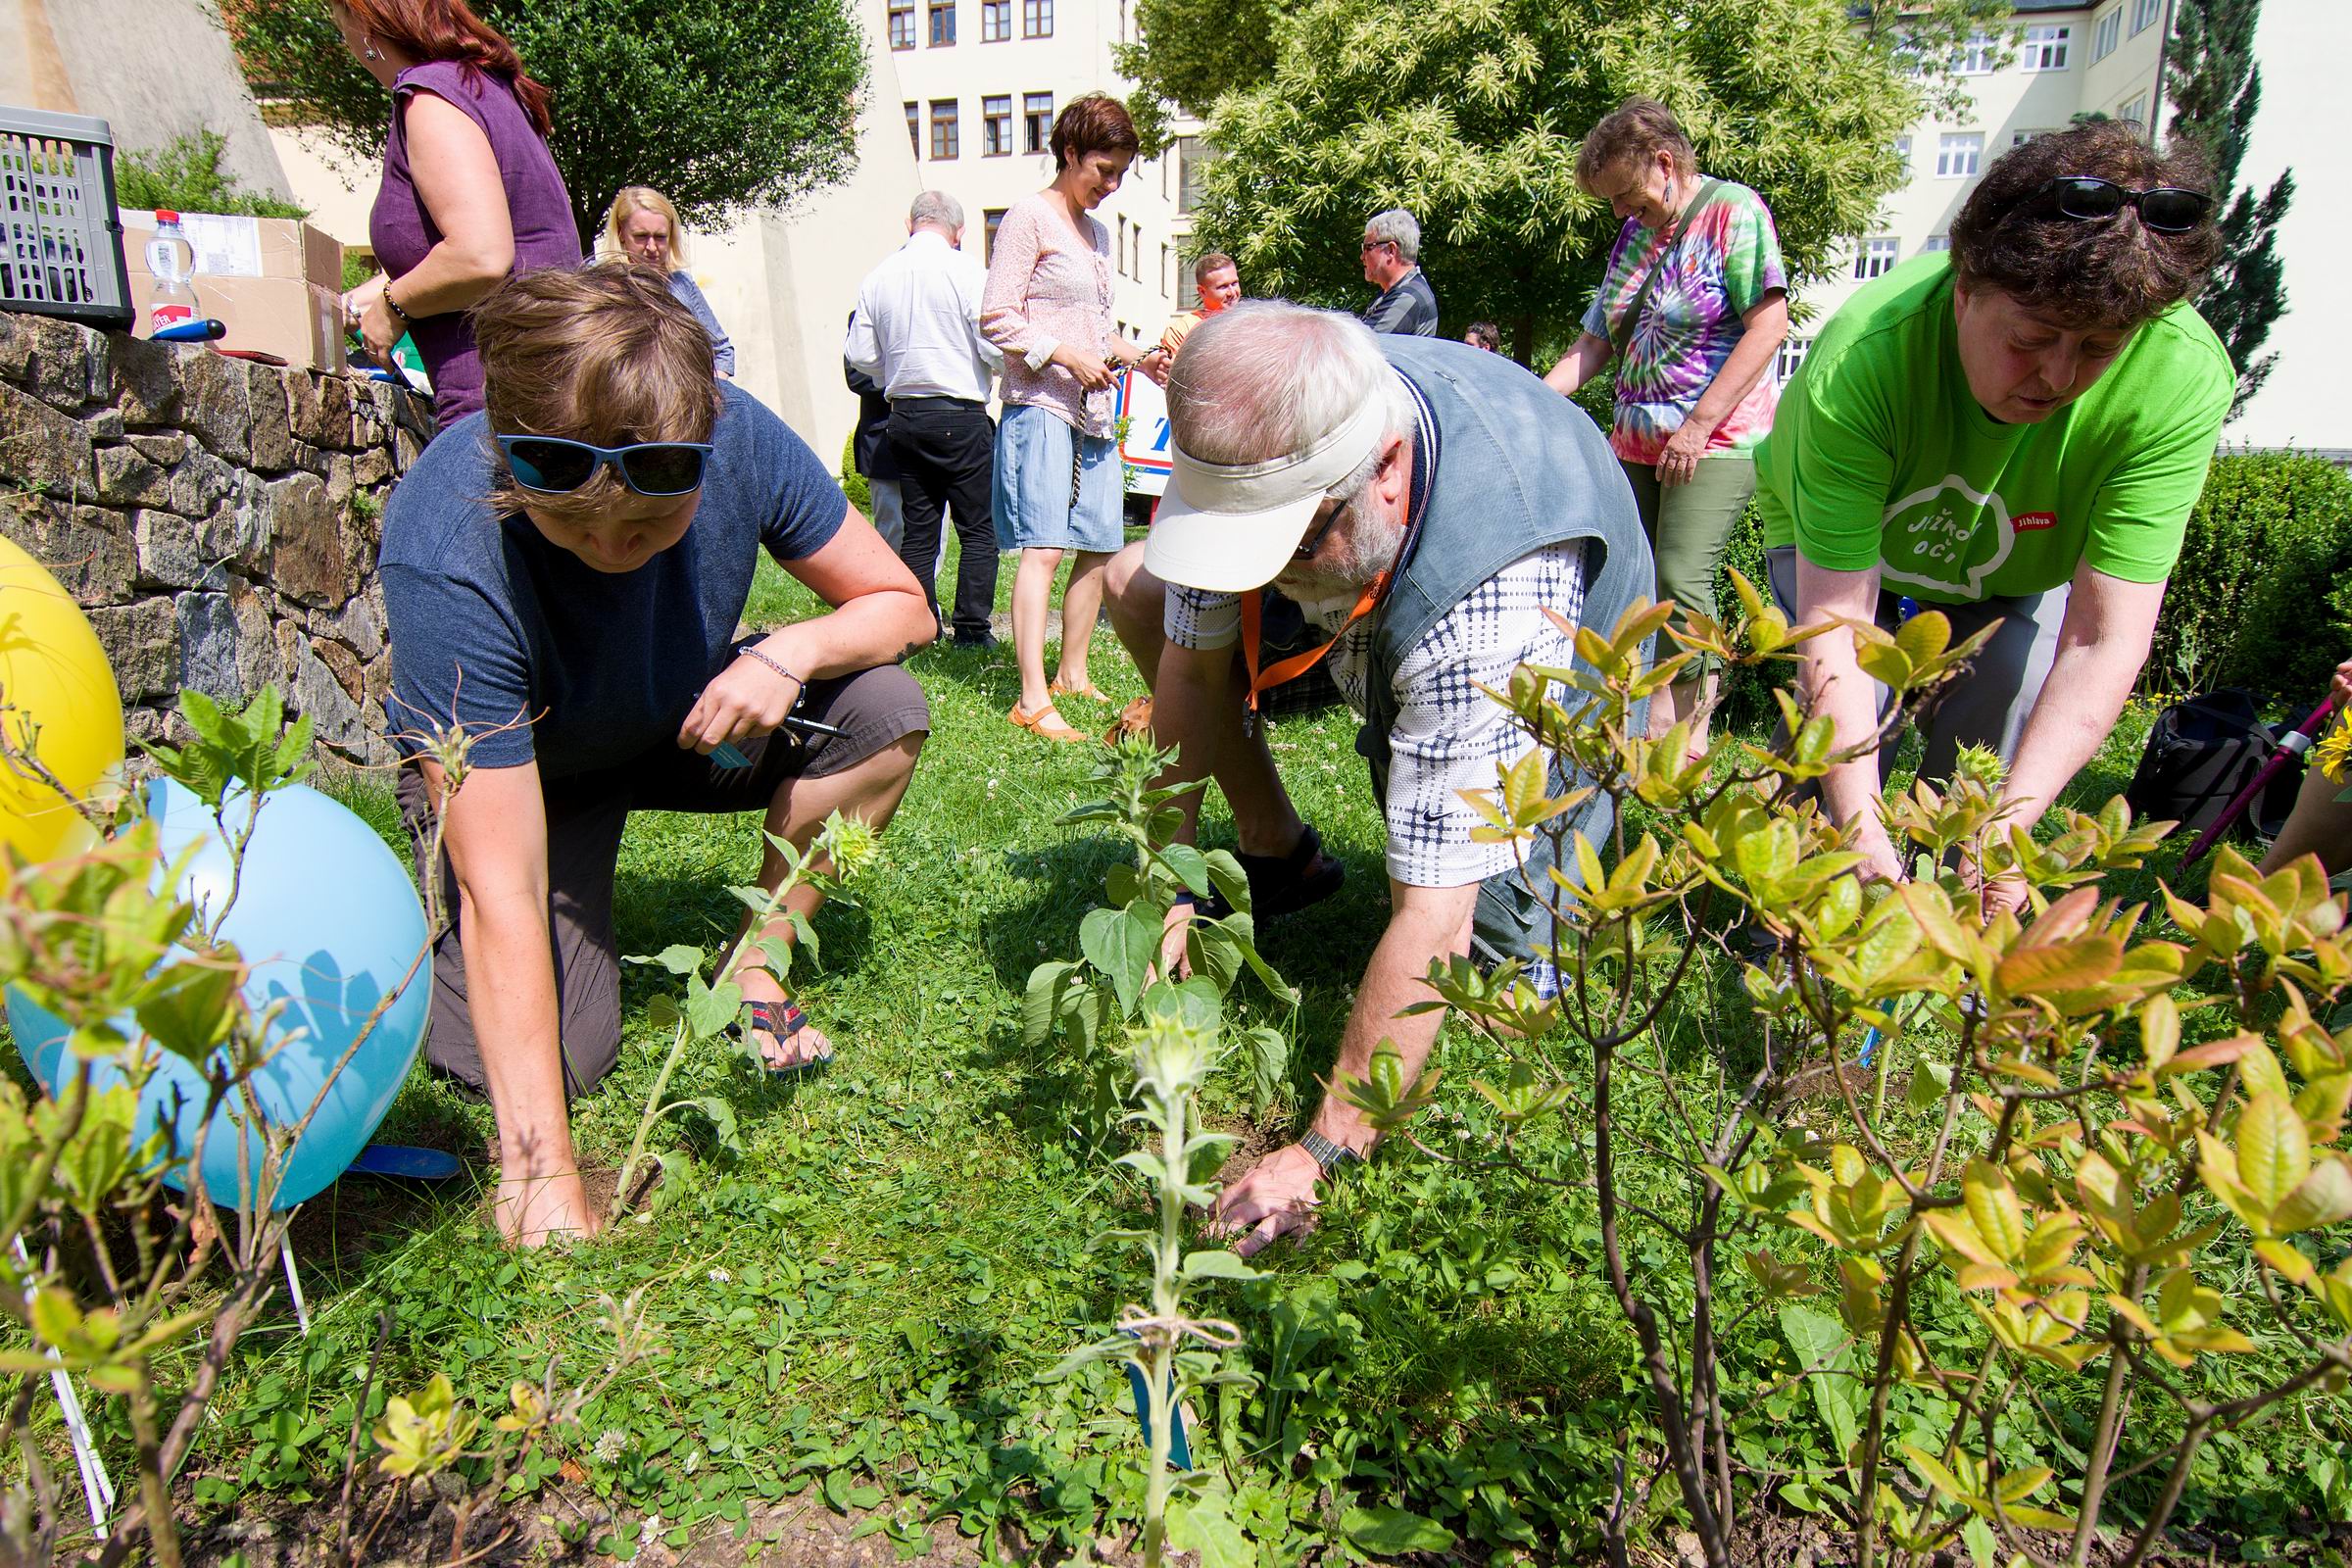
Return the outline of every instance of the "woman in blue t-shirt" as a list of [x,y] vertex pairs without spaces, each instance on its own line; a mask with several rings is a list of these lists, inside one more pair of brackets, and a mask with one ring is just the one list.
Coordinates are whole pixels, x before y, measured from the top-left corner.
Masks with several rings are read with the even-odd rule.
[[[468,768],[447,807],[440,879],[449,923],[436,948],[429,1060],[489,1094],[500,1125],[502,1232],[526,1244],[592,1228],[571,1147],[565,1100],[598,1082],[618,1055],[619,1008],[612,905],[617,849],[630,810],[765,811],[765,828],[804,846],[832,811],[886,824],[909,781],[930,720],[922,692],[896,662],[935,635],[926,596],[804,443],[753,398],[711,378],[710,337],[654,270],[617,265],[513,279],[474,316],[486,382],[486,409],[443,431],[405,477],[386,513],[380,564],[394,658],[389,726],[404,757],[399,792],[421,865],[448,779],[431,737],[460,729],[469,738]],[[750,1034],[769,1070],[790,1071],[826,1058],[832,1049],[765,969],[742,970]],[[761,548],[833,607],[831,612],[745,640],[735,636]],[[771,849],[760,877],[772,889],[783,865]],[[749,936],[792,940],[784,919]],[[818,900],[796,893],[791,906],[806,918]]]

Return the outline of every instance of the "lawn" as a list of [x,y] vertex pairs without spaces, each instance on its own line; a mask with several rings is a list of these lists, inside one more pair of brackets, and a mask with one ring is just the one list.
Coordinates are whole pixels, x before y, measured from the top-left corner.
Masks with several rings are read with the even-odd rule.
[[[1041,742],[1004,721],[1017,687],[1006,645],[984,654],[934,648],[911,662],[934,706],[932,738],[878,872],[819,917],[820,960],[795,973],[805,1004],[841,1052],[822,1076],[777,1083],[730,1054],[691,1055],[671,1096],[719,1102],[738,1147],[699,1117],[667,1138],[688,1151],[644,1211],[596,1244],[524,1255],[504,1249],[487,1224],[489,1111],[417,1069],[379,1137],[458,1152],[466,1173],[437,1190],[352,1177],[316,1199],[295,1232],[314,1319],[307,1338],[286,1317],[246,1336],[192,1468],[211,1557],[281,1561],[330,1520],[362,1385],[373,1411],[445,1370],[462,1397],[491,1408],[556,1359],[567,1380],[592,1380],[612,1355],[597,1300],[640,1291],[659,1348],[627,1368],[509,1489],[513,1561],[568,1547],[651,1562],[1060,1559],[1128,1535],[1142,1493],[1142,1449],[1123,1380],[1111,1366],[1046,1380],[1062,1353],[1099,1335],[1143,1289],[1130,1255],[1092,1239],[1135,1220],[1141,1186],[1073,1133],[1081,1084],[1071,1063],[1022,1045],[1021,992],[1035,963],[1066,956],[1115,856],[1102,836],[1055,825],[1086,795],[1093,749]],[[1620,1440],[1648,1420],[1621,1322],[1595,1269],[1596,1220],[1585,1192],[1386,1154],[1329,1201],[1319,1234],[1263,1259],[1270,1275],[1208,1298],[1244,1331],[1256,1387],[1215,1389],[1194,1418],[1212,1433],[1210,1476],[1270,1564],[1453,1543],[1469,1560],[1579,1558],[1607,1500]],[[1341,897],[1262,934],[1265,956],[1300,992],[1295,1010],[1244,984],[1249,1014],[1291,1035],[1290,1087],[1277,1105],[1254,1107],[1238,1055],[1211,1086],[1206,1110],[1252,1149],[1285,1140],[1319,1094],[1358,972],[1386,917],[1381,827],[1345,712],[1278,724],[1273,744],[1301,808],[1350,869]],[[759,859],[754,819],[647,815],[634,819],[622,850],[616,916],[624,955],[718,941]],[[631,966],[621,1066],[573,1111],[583,1162],[605,1172],[619,1162],[670,1036],[647,1011],[675,982],[659,968]],[[2198,1506],[2242,1529],[2310,1512],[2315,1493],[2272,1434],[2217,1441]],[[1440,1045],[1439,1125],[1481,1125],[1472,1080],[1500,1065],[1496,1049],[1456,1028]],[[1068,705],[1073,722],[1100,728],[1141,685],[1105,630],[1094,667],[1113,706]],[[2148,719],[2136,710],[2076,793],[2099,801],[2128,778]],[[1788,1396],[1741,1414],[1763,1446],[1810,1424],[1802,1399]],[[810,612],[799,588],[770,574],[754,594],[755,625]],[[1533,1152],[1574,1170],[1579,1129],[1557,1123]],[[362,788],[348,797],[399,846],[388,794]],[[2352,1467],[2340,1429],[2308,1453]],[[1221,804],[1211,799],[1204,837],[1230,844]],[[1727,975],[1694,992],[1739,1008]]]

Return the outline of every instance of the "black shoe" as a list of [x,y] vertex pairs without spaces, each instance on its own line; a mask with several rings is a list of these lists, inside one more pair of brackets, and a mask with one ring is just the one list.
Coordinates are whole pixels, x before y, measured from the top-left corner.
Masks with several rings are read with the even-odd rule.
[[969,633],[958,631],[952,634],[951,645],[956,648],[966,650],[987,650],[998,646],[998,639],[990,632]]

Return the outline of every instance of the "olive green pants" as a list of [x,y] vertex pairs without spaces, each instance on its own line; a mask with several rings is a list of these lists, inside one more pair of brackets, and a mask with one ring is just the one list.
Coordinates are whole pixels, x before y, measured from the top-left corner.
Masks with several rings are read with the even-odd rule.
[[1653,549],[1657,600],[1673,599],[1686,612],[1713,617],[1717,614],[1715,583],[1728,539],[1757,486],[1755,465],[1750,451],[1716,451],[1703,456],[1689,483],[1660,485],[1653,466],[1620,462],[1633,489],[1642,521]]

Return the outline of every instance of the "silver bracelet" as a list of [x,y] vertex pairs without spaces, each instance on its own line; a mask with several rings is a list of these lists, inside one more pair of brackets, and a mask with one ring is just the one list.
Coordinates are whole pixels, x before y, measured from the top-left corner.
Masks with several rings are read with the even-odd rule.
[[1350,1166],[1359,1166],[1364,1162],[1361,1154],[1310,1129],[1299,1138],[1299,1145],[1316,1162],[1322,1175],[1329,1178]]
[[[740,651],[741,655],[755,659],[778,674],[792,680],[801,691],[805,691],[807,683],[803,677],[790,670],[779,662],[756,646],[747,644]],[[797,690],[795,700],[797,705],[799,694]]]

